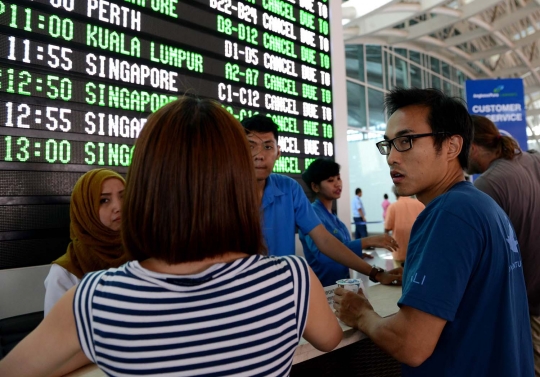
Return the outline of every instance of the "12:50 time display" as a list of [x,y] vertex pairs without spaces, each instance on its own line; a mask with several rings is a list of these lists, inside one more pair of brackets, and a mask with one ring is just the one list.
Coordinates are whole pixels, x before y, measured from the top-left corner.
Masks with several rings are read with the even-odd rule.
[[38,92],[46,91],[47,97],[51,99],[57,99],[59,98],[65,101],[71,100],[72,96],[72,83],[70,79],[65,77],[63,78],[53,75],[47,75],[43,78],[39,77],[35,78],[35,84],[33,81],[33,77],[31,73],[27,71],[19,71],[16,76],[14,68],[10,68],[4,71],[5,70],[0,69],[0,77],[6,77],[3,75],[7,74],[6,88],[0,87],[0,90],[10,93],[29,96],[36,94],[30,92],[28,86],[35,85],[35,91]]

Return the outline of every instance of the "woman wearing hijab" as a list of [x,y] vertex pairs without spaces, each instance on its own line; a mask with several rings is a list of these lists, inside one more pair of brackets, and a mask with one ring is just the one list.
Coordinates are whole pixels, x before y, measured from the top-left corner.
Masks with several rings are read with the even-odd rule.
[[46,315],[58,300],[72,287],[78,284],[86,273],[120,266],[128,260],[124,254],[120,235],[121,213],[121,207],[125,181],[118,173],[107,169],[96,169],[88,172],[79,178],[72,192],[70,210],[70,236],[72,241],[68,246],[66,253],[52,263],[51,269],[45,281],[46,291],[44,309]]

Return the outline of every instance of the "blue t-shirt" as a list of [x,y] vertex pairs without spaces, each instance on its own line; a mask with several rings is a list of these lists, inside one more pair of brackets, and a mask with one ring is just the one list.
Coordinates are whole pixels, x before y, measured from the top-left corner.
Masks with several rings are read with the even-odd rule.
[[[304,256],[324,287],[336,284],[337,280],[349,278],[349,268],[337,262],[320,252],[310,236],[306,235],[301,231],[299,231],[300,240],[303,246]],[[315,200],[312,204],[313,209],[327,230],[356,254],[361,257],[362,251],[361,240],[351,241],[349,230],[344,223],[339,220],[337,216],[329,212],[319,200]]]
[[313,210],[301,186],[293,179],[283,175],[275,174],[270,174],[266,181],[261,208],[263,233],[268,251],[268,255],[278,256],[295,255],[295,231],[297,226],[304,234],[308,233],[321,223],[321,222]]
[[509,376],[534,377],[531,329],[528,314],[528,306],[520,255],[516,237],[509,219],[499,206],[487,195],[474,188],[470,182],[460,182],[452,187],[449,191],[433,200],[418,217],[412,229],[403,279],[403,294],[398,304],[415,308],[448,321],[432,354],[423,364],[415,368],[403,365],[403,376]]

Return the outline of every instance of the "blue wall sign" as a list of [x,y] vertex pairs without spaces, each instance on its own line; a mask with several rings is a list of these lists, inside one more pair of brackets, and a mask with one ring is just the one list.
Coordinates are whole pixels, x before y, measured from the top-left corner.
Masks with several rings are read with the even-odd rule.
[[490,119],[503,133],[507,132],[515,139],[516,139],[523,150],[527,150],[526,113],[524,99],[524,89],[523,80],[519,78],[517,79],[502,79],[466,80],[466,94],[468,110],[470,114],[484,116]]

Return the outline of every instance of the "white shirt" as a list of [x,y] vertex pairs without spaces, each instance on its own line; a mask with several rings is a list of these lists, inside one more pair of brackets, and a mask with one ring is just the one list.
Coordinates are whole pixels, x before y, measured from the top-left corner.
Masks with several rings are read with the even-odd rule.
[[45,280],[44,284],[46,289],[44,307],[44,315],[47,315],[52,308],[61,297],[65,293],[71,288],[79,283],[81,281],[77,277],[69,272],[64,268],[56,264],[52,264],[48,275]]

